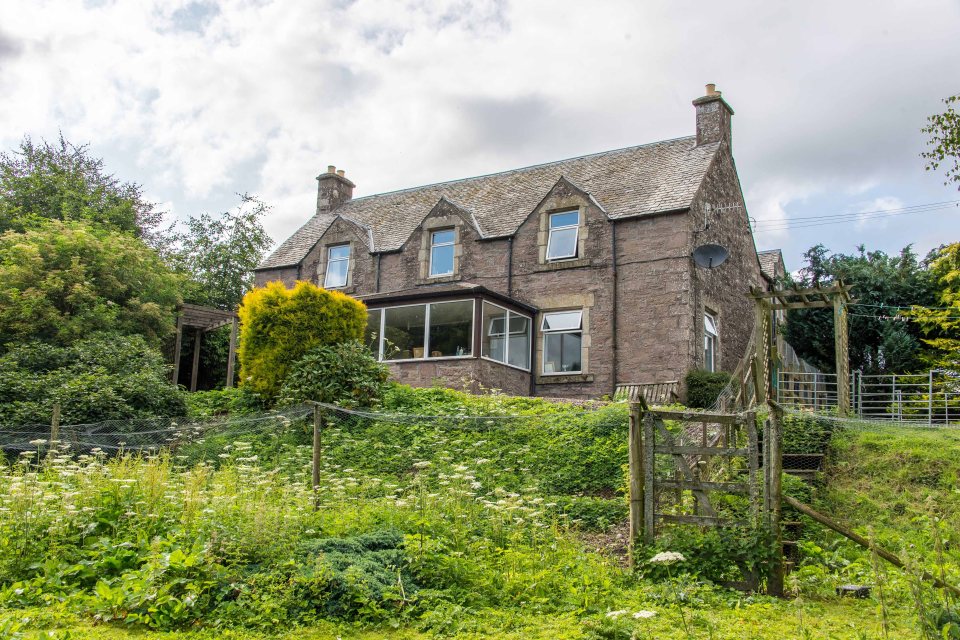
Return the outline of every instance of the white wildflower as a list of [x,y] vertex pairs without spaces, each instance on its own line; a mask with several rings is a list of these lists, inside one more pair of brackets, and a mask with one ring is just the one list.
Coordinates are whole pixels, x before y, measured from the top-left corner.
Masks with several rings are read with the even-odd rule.
[[665,551],[657,554],[648,561],[653,564],[671,564],[677,562],[683,562],[687,560],[680,552]]
[[656,611],[643,610],[636,612],[632,615],[636,619],[648,619],[653,617],[657,615]]
[[431,463],[428,461],[420,461],[413,464],[414,468],[420,469],[424,469],[430,467]]
[[606,612],[606,617],[609,618],[614,619],[628,613],[628,610],[618,610],[614,611]]
[[43,439],[37,439],[29,441],[29,444],[36,446],[46,444],[47,440]]

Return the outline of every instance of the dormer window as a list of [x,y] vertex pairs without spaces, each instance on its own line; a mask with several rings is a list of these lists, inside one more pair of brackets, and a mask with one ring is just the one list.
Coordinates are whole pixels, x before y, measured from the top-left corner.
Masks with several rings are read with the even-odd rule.
[[454,274],[454,256],[456,237],[455,229],[446,229],[431,232],[430,255],[429,276],[434,277],[449,276]]
[[578,210],[556,212],[549,214],[549,232],[546,256],[548,261],[576,258],[577,254],[580,214]]
[[328,247],[327,256],[327,262],[324,283],[324,288],[330,289],[346,287],[348,279],[350,255],[350,244],[333,246]]

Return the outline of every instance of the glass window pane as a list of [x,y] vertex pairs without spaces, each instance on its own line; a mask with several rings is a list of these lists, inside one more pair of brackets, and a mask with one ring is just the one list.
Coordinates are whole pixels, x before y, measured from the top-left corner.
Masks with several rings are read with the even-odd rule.
[[571,211],[567,212],[554,213],[550,215],[550,228],[554,229],[565,226],[577,226],[579,223],[579,211]]
[[576,256],[578,231],[577,227],[561,229],[551,229],[548,240],[547,259],[558,259]]
[[329,260],[327,266],[324,285],[325,288],[334,288],[346,286],[347,282],[349,260]]
[[430,337],[429,341],[430,357],[468,356],[472,354],[473,324],[473,302],[469,300],[431,304],[430,317]]
[[341,245],[337,246],[331,247],[330,246],[328,256],[330,260],[341,260],[349,258],[350,246],[348,245]]
[[455,239],[455,233],[453,229],[437,231],[432,233],[432,245],[445,244],[452,244]]
[[581,332],[553,334],[544,334],[544,366],[543,373],[547,374],[554,373],[572,373],[581,371],[580,355],[581,345]]
[[526,369],[530,367],[530,347],[531,325],[530,319],[522,316],[511,314],[509,324],[510,326],[508,360],[509,364]]
[[448,275],[453,273],[454,255],[454,245],[433,246],[431,250],[430,271],[430,276]]
[[394,307],[385,309],[384,342],[384,359],[391,360],[424,357],[424,334],[426,318],[426,305],[414,305],[416,306]]
[[483,303],[483,308],[481,354],[486,357],[502,362],[506,361],[506,340],[505,329],[507,312],[503,309],[487,303]]
[[704,369],[711,372],[714,372],[714,360],[715,340],[716,339],[708,335],[705,337],[704,358]]
[[710,335],[718,335],[715,319],[711,314],[704,314],[705,331]]
[[542,331],[553,331],[576,330],[581,328],[582,311],[566,311],[562,312],[548,313],[543,315]]
[[381,318],[381,310],[377,309],[375,310],[368,310],[367,319],[367,326],[365,332],[365,342],[373,354],[377,357],[379,357]]

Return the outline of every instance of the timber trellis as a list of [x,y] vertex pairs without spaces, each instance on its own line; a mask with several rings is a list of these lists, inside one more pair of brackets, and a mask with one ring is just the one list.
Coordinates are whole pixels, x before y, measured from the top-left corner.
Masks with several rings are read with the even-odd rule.
[[[726,413],[719,412],[701,413],[648,408],[643,401],[631,402],[629,446],[630,474],[630,518],[631,564],[635,564],[634,544],[639,540],[651,545],[664,525],[681,524],[705,527],[751,527],[766,526],[782,551],[780,528],[780,488],[782,465],[779,407],[772,403],[771,417],[764,422],[762,450],[756,423],[756,412]],[[734,514],[724,511],[711,495],[730,494],[746,497],[747,511]],[[771,594],[782,594],[782,556],[778,556],[772,568],[768,589]],[[757,574],[741,566],[745,587],[753,591],[759,587]],[[664,423],[669,420],[680,424],[680,428],[672,431]]]

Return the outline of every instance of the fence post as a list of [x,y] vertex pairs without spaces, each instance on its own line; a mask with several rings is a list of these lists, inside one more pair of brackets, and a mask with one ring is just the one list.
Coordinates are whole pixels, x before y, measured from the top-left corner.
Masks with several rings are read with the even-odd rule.
[[767,458],[770,467],[767,475],[769,482],[766,489],[770,497],[769,502],[770,510],[769,517],[771,532],[774,539],[775,549],[775,555],[768,582],[768,594],[777,597],[783,597],[784,570],[783,539],[781,526],[782,496],[782,469],[783,465],[782,452],[782,408],[777,403],[769,402],[770,410],[770,416],[767,422],[769,426],[765,438],[765,447],[769,452]]
[[655,457],[654,414],[648,411],[642,417],[643,431],[643,441],[646,445],[643,451],[643,470],[644,476],[643,509],[644,513],[642,530],[644,543],[650,544],[654,541],[655,529],[655,499],[654,472]]
[[321,450],[321,437],[322,423],[321,408],[319,404],[314,403],[313,418],[312,480],[311,484],[314,500],[314,510],[319,510],[319,493],[318,493],[320,478]]
[[59,438],[59,434],[61,418],[61,406],[59,402],[53,404],[53,411],[51,424],[50,441],[50,447],[53,448],[54,444]]
[[932,426],[933,422],[933,371],[932,368],[929,372],[928,383],[928,426]]
[[642,519],[644,503],[644,481],[643,442],[641,434],[641,422],[644,412],[640,402],[630,402],[628,447],[629,455],[629,474],[630,478],[629,487],[630,494],[629,511],[629,563],[632,570],[636,566],[635,547],[638,538],[644,534]]

